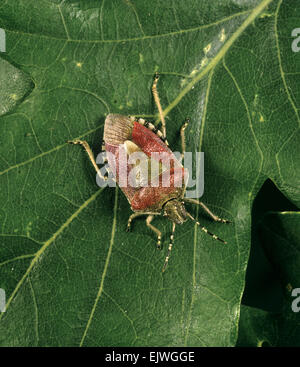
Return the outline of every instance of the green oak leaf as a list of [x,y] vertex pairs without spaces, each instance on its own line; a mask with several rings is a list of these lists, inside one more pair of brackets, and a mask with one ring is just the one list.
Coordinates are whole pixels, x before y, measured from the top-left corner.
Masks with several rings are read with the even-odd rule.
[[[299,173],[295,158],[299,141],[299,54],[293,53],[291,31],[299,25],[299,4],[290,4],[281,0],[207,1],[201,0],[169,1],[155,0],[65,1],[9,0],[0,3],[0,23],[7,36],[5,60],[33,80],[34,88],[21,103],[0,119],[0,183],[1,187],[0,286],[7,294],[6,312],[0,314],[0,344],[6,346],[233,346],[237,340],[239,318],[250,244],[252,202],[267,177],[296,205],[300,200],[297,180]],[[211,238],[192,222],[176,227],[174,248],[166,272],[161,272],[168,245],[171,223],[164,219],[155,219],[154,223],[164,234],[162,252],[156,251],[154,234],[138,219],[131,233],[124,232],[131,208],[119,189],[97,187],[95,171],[81,148],[67,144],[68,140],[79,138],[87,140],[96,154],[101,151],[104,117],[109,113],[131,114],[157,120],[157,112],[151,93],[152,78],[157,70],[161,75],[158,88],[166,116],[168,141],[173,150],[180,150],[179,129],[188,116],[191,122],[187,130],[187,150],[205,152],[205,191],[202,200],[217,214],[232,221],[230,225],[214,223],[197,208],[188,208],[207,229],[227,241],[226,245]],[[9,78],[1,88],[0,99],[13,86]]]

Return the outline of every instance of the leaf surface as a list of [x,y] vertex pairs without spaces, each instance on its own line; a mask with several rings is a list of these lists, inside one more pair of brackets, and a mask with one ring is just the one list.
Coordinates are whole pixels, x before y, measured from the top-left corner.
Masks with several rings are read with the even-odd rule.
[[[224,1],[179,0],[169,1],[63,1],[9,0],[0,5],[0,21],[7,34],[7,47],[0,68],[7,62],[29,77],[35,87],[24,100],[0,118],[0,192],[1,208],[0,285],[7,293],[7,311],[0,315],[0,341],[2,345],[55,346],[231,346],[236,344],[240,309],[250,245],[250,218],[253,199],[267,177],[292,201],[299,204],[296,157],[299,138],[299,57],[291,51],[291,31],[299,22],[299,5],[274,0]],[[202,200],[217,214],[232,221],[231,226],[214,223],[196,208],[188,207],[202,224],[229,243],[224,245],[202,232],[199,227],[190,222],[176,228],[174,247],[167,271],[161,274],[172,224],[161,218],[153,222],[164,234],[164,249],[159,253],[155,247],[155,238],[140,219],[134,223],[132,234],[124,232],[131,208],[119,189],[98,189],[94,170],[82,149],[66,144],[68,140],[79,138],[88,140],[95,154],[100,153],[105,116],[109,113],[142,116],[155,121],[157,113],[151,94],[152,77],[157,70],[161,76],[158,87],[167,118],[168,140],[174,151],[180,149],[179,129],[188,116],[191,121],[187,133],[187,151],[205,151],[205,191]],[[14,87],[13,80],[0,71],[0,100]]]

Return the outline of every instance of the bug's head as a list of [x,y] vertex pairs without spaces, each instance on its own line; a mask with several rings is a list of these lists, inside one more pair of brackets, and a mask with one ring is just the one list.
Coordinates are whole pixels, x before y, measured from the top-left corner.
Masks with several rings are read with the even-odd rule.
[[177,224],[181,224],[185,222],[187,219],[187,213],[183,202],[175,199],[168,201],[164,206],[163,210],[163,215],[167,217],[173,222]]

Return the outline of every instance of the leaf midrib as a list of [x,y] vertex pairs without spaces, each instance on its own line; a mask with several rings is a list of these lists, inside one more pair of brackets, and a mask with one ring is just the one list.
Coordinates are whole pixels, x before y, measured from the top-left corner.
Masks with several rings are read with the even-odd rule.
[[232,35],[220,50],[202,70],[195,76],[177,96],[168,106],[163,112],[166,117],[171,110],[175,107],[188,92],[208,73],[219,63],[229,50],[233,44],[245,30],[256,18],[262,11],[266,6],[270,4],[273,0],[263,0],[257,7],[253,9],[251,13]]

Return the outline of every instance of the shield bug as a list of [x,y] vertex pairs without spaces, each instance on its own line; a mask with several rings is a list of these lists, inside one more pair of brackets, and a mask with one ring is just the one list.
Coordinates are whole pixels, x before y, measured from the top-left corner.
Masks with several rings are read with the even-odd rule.
[[[166,216],[172,223],[172,230],[167,255],[162,270],[166,269],[174,241],[174,235],[176,224],[182,224],[190,219],[200,226],[201,230],[220,242],[227,243],[201,225],[186,209],[185,203],[200,205],[214,221],[225,223],[230,221],[218,217],[202,202],[195,199],[185,197],[185,193],[188,176],[188,171],[182,165],[185,149],[185,131],[189,121],[185,122],[180,130],[181,142],[181,161],[177,159],[169,147],[166,137],[166,125],[157,90],[158,74],[156,74],[152,88],[153,96],[158,109],[162,126],[162,131],[158,130],[155,125],[142,119],[114,114],[109,114],[106,118],[104,128],[103,144],[102,149],[106,151],[108,164],[113,169],[114,177],[130,204],[133,212],[128,219],[127,230],[129,232],[133,219],[139,216],[146,215],[146,225],[157,235],[157,247],[161,248],[162,232],[152,224],[153,217],[160,215]],[[82,145],[87,152],[90,159],[97,172],[104,179],[108,179],[102,175],[87,141],[75,140],[69,143]],[[128,159],[134,153],[140,153],[138,160],[140,170],[135,170],[138,166],[137,161],[133,162]],[[130,173],[134,180],[127,180]],[[152,162],[157,162],[155,171]],[[156,178],[156,184],[153,184],[152,178]]]

